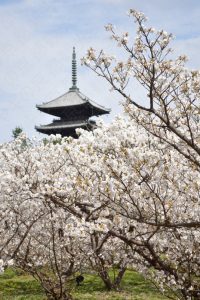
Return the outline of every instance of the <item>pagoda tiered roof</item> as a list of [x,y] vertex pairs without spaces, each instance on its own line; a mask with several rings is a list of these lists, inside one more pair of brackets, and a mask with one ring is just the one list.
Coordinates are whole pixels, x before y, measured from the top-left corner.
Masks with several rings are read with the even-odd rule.
[[57,98],[53,100],[40,105],[35,106],[39,109],[39,110],[52,115],[62,117],[66,116],[71,112],[69,111],[73,110],[76,112],[76,110],[87,110],[89,116],[93,116],[93,115],[97,116],[110,113],[110,109],[108,109],[98,104],[80,92],[78,88],[74,89],[70,88],[68,92]]

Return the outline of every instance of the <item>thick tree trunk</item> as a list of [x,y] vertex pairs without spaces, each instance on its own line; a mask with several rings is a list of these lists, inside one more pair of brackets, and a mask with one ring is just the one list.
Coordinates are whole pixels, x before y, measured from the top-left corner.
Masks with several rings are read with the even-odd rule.
[[111,291],[109,290],[114,290],[118,291],[120,288],[121,281],[126,270],[126,268],[121,268],[123,269],[120,269],[117,275],[117,276],[114,281],[112,281],[107,271],[105,270],[99,272],[99,274],[107,289],[107,290]]
[[107,289],[108,290],[112,290],[112,283],[109,276],[108,272],[105,270],[103,270],[99,272],[99,275],[104,283]]
[[123,277],[126,270],[126,267],[124,267],[120,268],[120,269],[114,282],[115,288],[115,290],[119,290],[120,288],[121,281]]

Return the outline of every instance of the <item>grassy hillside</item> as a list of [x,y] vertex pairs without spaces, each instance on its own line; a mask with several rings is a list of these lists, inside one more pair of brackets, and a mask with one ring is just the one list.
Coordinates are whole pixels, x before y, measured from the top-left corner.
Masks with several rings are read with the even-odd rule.
[[[158,294],[152,284],[146,281],[137,273],[133,271],[127,271],[123,280],[122,285],[122,292],[107,292],[104,287],[101,281],[97,276],[93,275],[84,275],[85,279],[80,287],[73,286],[73,294],[75,300],[142,300],[165,300],[166,298]],[[3,275],[0,275],[0,300],[44,300],[46,299],[38,283],[31,276],[24,274],[18,274],[13,270],[11,269],[6,271]]]

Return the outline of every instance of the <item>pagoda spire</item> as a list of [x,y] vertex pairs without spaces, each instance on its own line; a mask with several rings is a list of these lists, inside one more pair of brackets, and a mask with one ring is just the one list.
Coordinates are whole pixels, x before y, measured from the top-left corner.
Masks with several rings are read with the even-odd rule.
[[72,88],[69,90],[76,90],[77,88],[77,67],[76,56],[75,47],[73,47],[72,60]]

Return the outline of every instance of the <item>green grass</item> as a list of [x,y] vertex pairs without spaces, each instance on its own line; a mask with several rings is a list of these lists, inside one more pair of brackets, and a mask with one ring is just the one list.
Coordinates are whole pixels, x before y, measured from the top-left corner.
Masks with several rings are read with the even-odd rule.
[[[139,300],[165,300],[166,298],[159,294],[155,289],[150,282],[144,280],[142,276],[137,273],[133,271],[127,271],[122,282],[122,291],[118,292],[107,292],[104,287],[103,283],[101,281],[97,276],[93,275],[84,275],[85,279],[81,286],[78,287],[74,286],[73,291],[73,295],[75,300]],[[17,272],[9,268],[4,274],[0,275],[0,300],[46,300],[42,290],[37,282],[30,276],[26,274]]]
[[25,274],[16,272],[12,269],[8,269],[4,274],[0,275],[0,299],[3,300],[29,300],[27,299],[34,300],[41,300],[45,299],[43,292],[40,286],[36,280],[30,276]]

